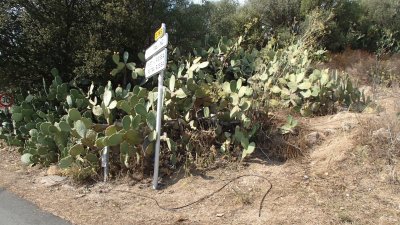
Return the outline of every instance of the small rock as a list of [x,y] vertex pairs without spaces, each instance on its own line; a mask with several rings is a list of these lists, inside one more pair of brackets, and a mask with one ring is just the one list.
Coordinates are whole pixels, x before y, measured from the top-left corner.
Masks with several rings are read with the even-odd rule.
[[310,134],[306,135],[305,140],[306,138],[306,143],[310,146],[315,145],[318,141],[319,140],[321,135],[320,134],[319,132],[311,132]]
[[342,123],[342,129],[345,131],[349,131],[355,127],[354,124],[346,122]]
[[336,133],[336,130],[334,129],[325,129],[323,132],[324,135],[327,136],[331,135]]
[[387,129],[381,128],[375,131],[373,131],[372,136],[372,137],[377,138],[383,138],[387,139],[390,138],[390,133]]
[[344,207],[340,207],[340,210],[344,210],[345,208]]
[[75,194],[75,199],[84,197],[85,196],[87,195],[85,194],[77,194],[76,196]]
[[221,217],[225,215],[222,213],[216,214],[217,217]]
[[45,186],[51,187],[52,186],[60,184],[67,179],[65,178],[67,177],[63,177],[55,175],[49,175],[51,176],[46,176],[41,178],[39,182]]
[[56,165],[53,165],[49,166],[49,167],[47,171],[47,175],[60,175],[61,173],[61,172],[60,168]]
[[306,180],[310,178],[306,175],[305,174],[303,178]]

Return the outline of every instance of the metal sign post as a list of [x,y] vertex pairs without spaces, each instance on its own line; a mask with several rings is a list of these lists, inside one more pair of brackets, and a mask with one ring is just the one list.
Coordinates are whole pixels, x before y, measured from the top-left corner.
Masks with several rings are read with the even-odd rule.
[[[14,99],[13,95],[8,94],[4,93],[0,93],[0,111],[3,107],[4,108],[4,112],[7,116],[10,113],[9,110],[13,105],[14,103]],[[13,132],[14,135],[17,135],[16,123],[15,120],[12,120]]]
[[145,76],[147,79],[159,73],[158,80],[158,91],[157,104],[156,127],[156,131],[157,135],[155,149],[154,167],[153,182],[153,189],[157,189],[158,185],[159,168],[160,148],[161,122],[163,102],[163,90],[164,70],[166,69],[167,61],[167,50],[166,48],[168,44],[168,35],[166,32],[166,27],[164,22],[161,27],[155,34],[155,43],[146,50],[145,55],[146,64],[145,69]]

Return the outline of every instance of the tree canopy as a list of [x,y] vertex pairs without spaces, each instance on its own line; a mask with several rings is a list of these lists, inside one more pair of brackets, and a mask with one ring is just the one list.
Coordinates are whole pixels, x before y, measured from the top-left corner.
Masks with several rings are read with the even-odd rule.
[[[137,55],[152,43],[152,32],[158,28],[163,21],[167,24],[171,45],[188,52],[197,47],[208,43],[216,44],[221,36],[234,37],[244,33],[250,22],[257,21],[252,30],[254,37],[267,38],[271,35],[277,35],[291,39],[306,32],[308,18],[312,11],[320,10],[326,15],[334,15],[325,25],[325,32],[320,41],[321,46],[334,51],[342,50],[346,47],[361,48],[376,52],[391,52],[399,50],[400,4],[392,0],[356,0],[249,0],[243,5],[234,0],[204,1],[200,5],[188,0],[125,0],[121,1],[103,0],[67,0],[63,1],[51,0],[5,0],[0,3],[0,81],[3,86],[17,86],[23,85],[33,86],[43,79],[50,79],[50,70],[54,67],[58,68],[65,79],[83,83],[88,78],[106,80],[112,65],[111,56],[113,52],[122,52],[127,51],[131,53],[130,61],[143,65]],[[266,44],[265,38],[259,46]]]

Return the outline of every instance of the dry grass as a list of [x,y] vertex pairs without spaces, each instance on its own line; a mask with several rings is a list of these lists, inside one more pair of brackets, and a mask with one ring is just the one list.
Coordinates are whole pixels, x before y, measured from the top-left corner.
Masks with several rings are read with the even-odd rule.
[[373,119],[367,118],[360,119],[360,128],[357,142],[358,142],[361,147],[361,152],[364,157],[370,159],[370,161],[380,161],[388,167],[387,182],[394,184],[400,184],[400,178],[399,174],[400,164],[400,118],[398,114],[400,111],[400,105],[395,103],[400,102],[400,98],[399,97],[392,99],[393,109],[382,113]]
[[335,69],[346,72],[351,75],[353,79],[357,80],[361,85],[373,85],[382,84],[388,86],[398,85],[400,78],[400,55],[385,56],[378,60],[376,56],[366,51],[360,50],[356,50],[346,49],[344,52],[330,55],[331,60],[321,66],[326,68]]
[[257,143],[257,147],[261,152],[263,154],[270,159],[282,161],[299,157],[306,155],[307,145],[304,136],[304,132],[306,129],[306,124],[300,124],[295,128],[293,133],[281,134],[279,127],[286,123],[287,119],[288,113],[287,111],[281,111],[279,112],[274,112],[274,114],[268,121],[264,121],[263,125],[258,132],[256,137]]

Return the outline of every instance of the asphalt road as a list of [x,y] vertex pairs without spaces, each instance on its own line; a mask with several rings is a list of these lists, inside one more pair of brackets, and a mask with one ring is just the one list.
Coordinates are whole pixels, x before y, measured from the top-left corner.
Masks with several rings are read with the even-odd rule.
[[0,188],[0,224],[3,225],[72,225],[72,224],[64,220],[49,213],[45,212],[41,210],[35,205],[25,200],[20,198],[4,189]]

